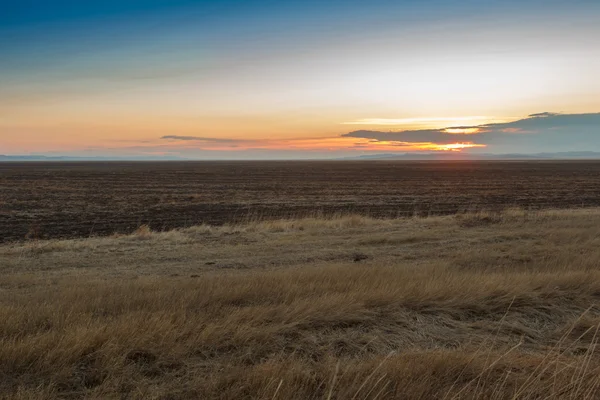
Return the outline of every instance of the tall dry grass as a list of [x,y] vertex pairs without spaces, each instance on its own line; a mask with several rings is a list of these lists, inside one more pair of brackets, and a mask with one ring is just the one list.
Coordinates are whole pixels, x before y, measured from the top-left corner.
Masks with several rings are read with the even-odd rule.
[[[470,399],[597,398],[600,368],[597,355],[600,287],[599,212],[564,212],[528,213],[514,211],[504,214],[481,214],[439,218],[380,221],[358,217],[261,222],[235,227],[199,227],[159,234],[143,229],[131,236],[68,241],[13,244],[0,247],[0,391],[2,398],[129,398],[182,399],[186,398],[343,399]],[[357,251],[367,258],[352,258]]]

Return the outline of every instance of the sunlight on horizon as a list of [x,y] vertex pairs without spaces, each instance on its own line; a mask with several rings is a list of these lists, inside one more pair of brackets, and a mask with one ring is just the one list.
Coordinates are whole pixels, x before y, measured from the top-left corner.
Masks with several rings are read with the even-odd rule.
[[[440,1],[302,2],[294,0],[273,4],[262,0],[217,2],[166,2],[159,7],[132,0],[51,3],[33,0],[34,8],[13,2],[0,19],[0,154],[122,155],[159,154],[165,150],[190,158],[221,157],[257,157],[253,152],[268,152],[270,157],[342,157],[375,152],[448,151],[512,153],[600,150],[600,141],[595,141],[600,107],[600,48],[594,39],[600,36],[600,5],[588,1],[552,2],[541,9],[535,1],[499,2]],[[469,135],[469,145],[457,140],[458,135]],[[555,116],[541,121],[536,115]]]

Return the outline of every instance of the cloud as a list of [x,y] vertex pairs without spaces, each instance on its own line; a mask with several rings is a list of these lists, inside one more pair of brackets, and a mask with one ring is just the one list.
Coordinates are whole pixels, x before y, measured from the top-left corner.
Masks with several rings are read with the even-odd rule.
[[475,152],[508,153],[527,153],[577,151],[600,151],[600,113],[576,114],[564,114],[549,112],[539,112],[511,122],[501,122],[473,125],[458,124],[436,129],[416,129],[395,131],[357,130],[333,137],[276,139],[278,138],[248,139],[218,138],[209,136],[167,135],[161,137],[164,146],[173,149],[188,149],[192,151],[238,152],[259,151],[271,151],[276,152],[289,151],[320,152],[359,151],[366,152],[389,151],[405,152],[418,151],[462,151],[468,149]]
[[448,127],[450,128],[438,129],[412,130],[396,131],[398,132],[391,131],[357,130],[342,135],[342,137],[357,138],[370,139],[378,141],[409,142],[428,142],[444,144],[453,143],[461,139],[456,137],[461,135],[454,134],[446,131],[446,129],[470,129],[474,127]]
[[560,115],[559,113],[543,112],[539,113],[530,114],[529,117],[549,117],[553,116]]
[[342,123],[342,125],[419,125],[435,123],[473,123],[477,121],[488,121],[493,118],[486,116],[466,116],[464,117],[433,117],[411,118],[366,118]]
[[562,114],[556,113],[544,112],[542,113],[532,114],[527,118],[511,122],[505,123],[483,125],[487,132],[501,132],[502,129],[513,128],[527,129],[534,133],[541,133],[549,129],[572,129],[575,135],[580,128],[587,127],[597,130],[600,126],[600,113],[572,114]]
[[448,144],[466,141],[489,146],[489,151],[503,151],[518,152],[600,150],[600,113],[572,114],[564,114],[548,112],[532,113],[526,118],[510,122],[496,123],[468,126],[450,126],[439,129],[428,129],[393,131],[357,130],[342,135],[342,137],[368,139],[383,142],[428,142],[440,144]]
[[218,138],[208,137],[192,136],[170,135],[166,135],[159,138],[162,139],[174,140],[185,141],[198,141],[216,143],[236,143],[240,140],[225,138]]

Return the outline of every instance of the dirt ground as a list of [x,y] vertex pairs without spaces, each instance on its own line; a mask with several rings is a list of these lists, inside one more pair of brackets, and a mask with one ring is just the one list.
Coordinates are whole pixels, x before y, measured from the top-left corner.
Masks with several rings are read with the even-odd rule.
[[516,206],[526,209],[600,207],[600,162],[589,161],[565,162],[536,161],[476,162],[401,162],[397,161],[323,162],[222,162],[0,163],[0,242],[45,238],[71,238],[131,232],[146,223],[156,231],[205,223],[219,224],[258,219],[351,213],[379,217],[444,214],[477,210],[495,210]]

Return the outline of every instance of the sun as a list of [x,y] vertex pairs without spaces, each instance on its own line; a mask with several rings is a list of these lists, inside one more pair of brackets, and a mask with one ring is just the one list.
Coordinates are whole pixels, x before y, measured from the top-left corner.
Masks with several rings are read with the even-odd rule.
[[443,144],[437,145],[437,146],[436,150],[443,151],[450,151],[459,152],[463,150],[463,149],[472,148],[482,148],[487,146],[482,144],[468,143],[453,143],[451,144]]
[[480,132],[479,128],[475,127],[467,127],[463,128],[461,127],[457,127],[455,128],[448,128],[444,129],[444,133],[462,135],[460,134],[465,135],[476,134]]

